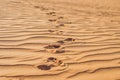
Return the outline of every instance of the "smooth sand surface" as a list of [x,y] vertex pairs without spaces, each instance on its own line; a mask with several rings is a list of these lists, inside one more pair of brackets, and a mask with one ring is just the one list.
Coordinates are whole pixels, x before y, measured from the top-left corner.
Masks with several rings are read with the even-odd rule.
[[120,0],[0,0],[0,80],[120,80]]

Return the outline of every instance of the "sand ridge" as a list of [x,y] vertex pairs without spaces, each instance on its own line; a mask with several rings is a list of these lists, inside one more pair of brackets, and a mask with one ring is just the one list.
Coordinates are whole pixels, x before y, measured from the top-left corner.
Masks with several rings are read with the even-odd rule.
[[119,80],[120,78],[120,20],[120,11],[119,0],[106,0],[105,2],[102,0],[83,0],[66,0],[68,1],[60,0],[1,0],[0,3],[0,61],[0,80],[57,80],[114,80]]

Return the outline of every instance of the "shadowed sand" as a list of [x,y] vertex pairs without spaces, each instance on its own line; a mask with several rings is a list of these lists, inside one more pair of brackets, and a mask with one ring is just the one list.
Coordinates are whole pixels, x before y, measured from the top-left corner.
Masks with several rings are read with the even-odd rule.
[[119,0],[0,0],[0,80],[120,80],[120,11]]

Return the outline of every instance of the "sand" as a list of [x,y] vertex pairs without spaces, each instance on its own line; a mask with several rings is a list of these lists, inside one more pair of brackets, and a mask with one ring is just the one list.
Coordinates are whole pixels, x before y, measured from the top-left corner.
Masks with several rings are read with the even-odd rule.
[[120,4],[120,0],[0,0],[0,80],[120,80]]

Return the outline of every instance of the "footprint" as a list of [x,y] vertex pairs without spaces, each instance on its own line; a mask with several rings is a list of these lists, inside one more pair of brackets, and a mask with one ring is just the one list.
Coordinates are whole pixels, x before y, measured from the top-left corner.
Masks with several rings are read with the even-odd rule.
[[34,8],[41,8],[38,6],[34,6]]
[[37,66],[38,69],[45,70],[50,70],[52,68],[50,66],[46,65],[41,65]]
[[62,48],[60,44],[52,44],[54,45],[50,45],[43,47],[46,49],[44,50],[50,53],[64,53],[65,51],[63,47]]
[[54,57],[50,57],[48,58],[44,61],[42,65],[38,65],[37,68],[43,70],[49,70],[53,68],[53,67],[64,66],[65,65],[62,60],[60,60]]
[[57,58],[51,57],[50,56],[47,60],[47,62],[53,61],[57,60]]
[[57,40],[57,43],[62,44],[64,44],[64,41],[63,40],[59,40],[58,42]]
[[46,49],[44,50],[50,53],[64,53],[65,52],[64,47],[61,47],[61,44],[57,44],[59,43],[51,45],[50,45],[43,47]]
[[56,16],[56,12],[48,12],[50,13],[45,13],[48,15]]
[[[53,22],[57,21],[58,19],[63,19],[63,17],[59,17],[56,19],[48,19],[48,21]],[[53,15],[52,12],[51,15]],[[49,13],[49,15],[50,15],[50,14]],[[58,21],[58,22],[59,22],[60,21]]]
[[63,45],[64,44],[67,42],[72,42],[76,40],[77,39],[71,38],[65,38],[67,39],[57,41],[56,43]]
[[36,6],[33,7],[35,8],[39,9],[38,8],[42,10],[49,10],[47,8],[41,7],[36,5]]
[[56,49],[61,47],[61,45],[57,44],[52,44],[54,45],[49,45],[44,47],[44,48],[49,49]]
[[56,32],[53,30],[47,30],[50,32]]
[[64,26],[66,25],[62,23],[60,24],[58,25],[60,26]]
[[63,34],[63,31],[58,31],[55,33],[59,35]]
[[75,41],[75,39],[71,38],[67,38],[63,41]]
[[63,31],[55,30],[47,30],[51,33],[58,34],[59,35],[63,34]]
[[47,59],[48,64],[50,61],[51,65],[50,63],[49,65],[52,67],[62,66],[60,65],[64,63],[60,60],[54,57],[50,57],[48,58]]
[[58,20],[55,19],[50,19],[47,21],[54,22]]
[[58,19],[63,19],[65,17],[58,17]]
[[66,51],[63,49],[58,49],[58,51],[57,49],[55,53],[64,53]]
[[66,26],[62,23],[60,23],[60,24],[55,27],[57,27]]

